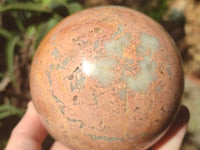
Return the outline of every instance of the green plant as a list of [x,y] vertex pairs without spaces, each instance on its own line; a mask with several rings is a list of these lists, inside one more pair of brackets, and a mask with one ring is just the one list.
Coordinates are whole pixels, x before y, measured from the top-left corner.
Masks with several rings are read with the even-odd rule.
[[[30,64],[36,48],[46,33],[62,19],[67,16],[83,9],[82,6],[78,0],[12,0],[6,0],[2,1],[0,0],[0,63],[0,130],[4,125],[4,120],[16,116],[20,118],[25,112],[24,106],[30,99],[28,79],[29,73]],[[0,137],[0,149],[2,148],[1,145],[5,145],[6,141],[5,136],[4,138]]]
[[[13,116],[21,117],[23,114],[25,105],[30,98],[28,79],[29,71],[30,66],[32,58],[38,45],[42,39],[50,29],[54,26],[62,19],[67,16],[83,9],[83,7],[80,0],[0,0],[0,129],[4,124],[4,120]],[[159,21],[162,17],[167,8],[167,0],[157,0],[153,1],[145,0],[143,6],[141,10],[155,19]],[[6,142],[5,137],[2,141],[0,136],[0,148],[1,150],[1,145],[5,145]]]
[[3,104],[5,105],[1,105],[0,110],[0,120],[1,120],[8,117],[15,115],[19,116],[20,118],[24,113],[24,109],[19,109],[9,104]]
[[168,1],[166,0],[145,0],[142,8],[141,9],[144,13],[158,21],[161,21],[162,19],[162,17],[167,10],[168,6]]

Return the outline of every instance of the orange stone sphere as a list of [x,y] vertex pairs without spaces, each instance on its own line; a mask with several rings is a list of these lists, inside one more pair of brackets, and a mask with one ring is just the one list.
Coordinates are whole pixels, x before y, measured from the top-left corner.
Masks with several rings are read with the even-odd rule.
[[158,140],[168,128],[174,119],[180,104],[184,84],[182,67],[179,53],[173,41],[163,28],[150,18],[136,11],[124,7],[112,6],[104,6],[87,9],[72,15],[64,19],[59,23],[48,33],[40,44],[35,55],[32,65],[30,77],[31,94],[35,108],[41,116],[43,124],[51,135],[66,146],[75,150],[137,150],[146,149]]

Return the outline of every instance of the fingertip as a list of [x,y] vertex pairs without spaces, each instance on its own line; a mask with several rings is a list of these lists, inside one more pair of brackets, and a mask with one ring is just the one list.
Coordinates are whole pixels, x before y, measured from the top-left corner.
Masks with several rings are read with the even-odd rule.
[[52,144],[52,145],[50,149],[51,150],[71,150],[71,149],[66,147],[62,144],[56,141]]
[[188,108],[186,106],[182,105],[179,111],[179,113],[178,113],[176,118],[173,124],[175,124],[173,125],[178,127],[176,128],[178,128],[185,125],[189,122],[190,114]]
[[33,105],[32,102],[29,102],[27,106],[27,110],[24,116],[13,130],[10,138],[7,145],[6,150],[14,149],[17,150],[25,149],[29,147],[30,150],[33,149],[39,149],[40,146],[46,136],[46,132],[47,133],[40,120],[39,114],[35,110]]
[[28,109],[33,107],[33,102],[31,101],[29,101],[27,105],[27,107]]

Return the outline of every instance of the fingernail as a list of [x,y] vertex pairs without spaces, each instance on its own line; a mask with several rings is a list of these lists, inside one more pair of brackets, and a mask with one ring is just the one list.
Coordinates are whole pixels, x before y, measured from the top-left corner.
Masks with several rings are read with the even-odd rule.
[[179,126],[179,127],[184,125],[189,122],[190,115],[189,112],[188,108],[186,106],[182,105],[180,109],[174,122],[175,124]]

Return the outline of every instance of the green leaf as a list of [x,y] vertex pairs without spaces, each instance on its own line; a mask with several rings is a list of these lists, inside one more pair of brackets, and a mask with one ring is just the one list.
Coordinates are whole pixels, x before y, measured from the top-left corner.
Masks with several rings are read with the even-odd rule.
[[47,6],[55,13],[53,14],[58,14],[60,16],[66,16],[68,13],[68,4],[65,2],[61,0],[56,0],[58,1],[53,1]]
[[9,39],[12,35],[13,34],[0,26],[0,35],[6,38],[7,39]]
[[38,29],[36,37],[36,41],[34,47],[37,48],[37,47],[45,35],[61,20],[58,18],[52,18],[50,19],[46,22],[40,25]]
[[9,74],[10,77],[13,83],[15,84],[14,71],[14,51],[17,43],[20,39],[19,36],[12,36],[9,40],[7,44],[6,50],[6,54],[7,60],[6,58],[7,67]]
[[[2,36],[7,39],[9,40],[11,37],[12,39],[13,33],[10,32],[0,26],[0,36]],[[20,40],[18,40],[17,43],[18,46],[22,47],[23,46],[23,42]]]
[[73,3],[69,3],[68,6],[69,13],[72,14],[82,10],[83,8],[81,4],[77,2],[71,2]]
[[144,3],[144,7],[142,7],[142,11],[149,16],[159,22],[160,21],[162,20],[162,17],[167,10],[168,6],[168,1],[166,0],[155,0],[153,1],[145,1]]
[[65,7],[68,11],[70,14],[76,13],[77,12],[83,9],[82,5],[80,3],[76,2],[72,2],[68,3],[62,0],[58,0],[56,1],[52,1],[51,4],[50,2],[48,6],[52,11],[55,10],[60,7],[61,9],[61,7]]
[[0,78],[3,78],[5,75],[5,73],[0,73]]
[[35,35],[37,31],[36,32],[36,27],[34,25],[30,25],[27,29],[26,34],[28,38],[30,38],[34,35]]
[[11,116],[16,115],[20,117],[22,117],[25,111],[24,109],[19,109],[9,104],[3,104],[5,105],[1,105],[0,108],[0,120]]
[[48,5],[53,1],[51,0],[42,0],[42,2],[44,5]]
[[61,3],[67,3],[68,0],[41,0],[42,2],[42,4],[47,5],[48,5],[54,2]]
[[20,20],[19,13],[17,12],[12,12],[13,17],[14,16],[16,24],[20,32],[24,32],[25,31],[25,27],[24,26],[21,19]]
[[12,3],[1,6],[3,7],[0,9],[0,13],[1,13],[14,10],[27,11],[41,12],[46,13],[51,13],[51,10],[47,7],[43,5],[40,3],[23,3],[17,2],[19,3]]

